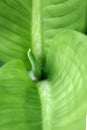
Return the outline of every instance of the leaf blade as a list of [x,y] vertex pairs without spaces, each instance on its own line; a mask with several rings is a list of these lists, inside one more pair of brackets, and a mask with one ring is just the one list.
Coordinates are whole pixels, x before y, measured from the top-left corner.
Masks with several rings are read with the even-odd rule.
[[15,61],[7,64],[2,67],[1,66],[0,73],[0,129],[5,130],[3,129],[23,130],[27,129],[26,130],[30,129],[35,130],[41,129],[41,108],[40,101],[38,93],[38,90],[35,84],[35,83],[32,82],[28,76],[27,72],[22,61]]
[[87,109],[87,93],[86,95],[87,89],[87,61],[85,60],[87,57],[87,37],[84,35],[80,33],[73,31],[62,31],[54,38],[53,43],[50,48],[47,56],[46,67],[47,76],[50,86],[52,90],[53,99],[54,105],[53,117],[54,121],[53,122],[52,129],[56,130],[56,129],[75,130],[79,129],[80,130],[85,129],[85,124]]

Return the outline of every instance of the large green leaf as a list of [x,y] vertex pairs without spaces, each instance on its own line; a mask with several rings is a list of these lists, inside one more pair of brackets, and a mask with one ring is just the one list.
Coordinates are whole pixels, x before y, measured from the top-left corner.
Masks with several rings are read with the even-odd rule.
[[[22,59],[25,63],[27,67],[28,63],[27,56],[26,54],[29,47],[30,48],[31,47],[34,54],[36,58],[41,60],[44,52],[44,55],[46,55],[44,51],[47,51],[51,42],[53,37],[62,29],[68,29],[68,28],[77,30],[83,32],[87,31],[86,30],[86,0],[38,0],[8,0],[10,1],[4,0],[0,0],[0,60],[7,61],[15,59]],[[32,43],[32,48],[31,46]]]
[[32,82],[28,76],[28,74],[25,68],[23,63],[20,61],[16,61],[9,63],[4,66],[0,69],[0,130],[39,130],[39,129],[41,130],[41,105],[40,101],[39,96],[36,85]]
[[0,129],[3,130],[58,130],[84,130],[85,128],[85,124],[87,109],[87,60],[86,62],[87,56],[87,38],[85,35],[78,33],[74,31],[63,31],[56,36],[53,41],[48,52],[46,62],[45,69],[47,78],[43,80],[35,82],[31,81],[25,68],[23,63],[20,61],[15,61],[7,64],[0,69]]
[[60,33],[54,38],[53,43],[50,48],[48,53],[46,67],[47,77],[51,87],[49,88],[51,88],[52,100],[51,100],[53,108],[51,115],[53,114],[53,119],[52,128],[49,130],[53,129],[51,130],[84,130],[85,128],[86,117],[87,111],[87,59],[87,36],[84,35],[74,31],[64,31]]

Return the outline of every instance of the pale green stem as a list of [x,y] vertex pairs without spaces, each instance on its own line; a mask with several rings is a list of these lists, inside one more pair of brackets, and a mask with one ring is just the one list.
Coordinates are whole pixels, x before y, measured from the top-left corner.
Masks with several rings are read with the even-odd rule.
[[37,63],[38,61],[40,65],[42,61],[42,51],[43,53],[42,46],[42,18],[41,14],[42,16],[41,12],[42,14],[41,7],[41,2],[43,1],[39,0],[33,0],[33,4],[32,15],[32,51],[36,60],[37,60]]
[[40,79],[41,75],[40,65],[38,63],[31,51],[31,49],[29,49],[28,53],[28,57],[31,64],[32,70],[34,77],[37,77],[35,78]]
[[38,85],[39,87],[38,88],[40,96],[42,109],[42,124],[43,130],[54,130],[52,129],[52,125],[53,119],[52,121],[53,117],[52,119],[53,115],[54,107],[53,103],[52,99],[53,101],[52,95],[52,91],[50,86],[48,82],[46,81],[42,81],[44,82],[39,82]]

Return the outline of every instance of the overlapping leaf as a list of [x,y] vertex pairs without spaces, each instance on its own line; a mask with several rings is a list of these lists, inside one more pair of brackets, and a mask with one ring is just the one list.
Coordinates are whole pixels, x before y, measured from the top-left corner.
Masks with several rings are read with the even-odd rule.
[[53,107],[52,114],[53,112],[53,119],[52,127],[50,130],[52,129],[57,130],[77,130],[77,129],[81,130],[85,129],[85,123],[87,111],[87,59],[87,37],[84,35],[74,31],[63,31],[56,36],[53,41],[53,44],[50,49],[47,58],[47,62],[46,66],[48,81],[50,82],[51,88],[52,97]]
[[36,86],[29,78],[26,70],[23,63],[20,61],[15,61],[10,63],[9,63],[4,66],[0,69],[0,129],[3,130],[37,130],[41,129],[41,105],[38,92]]
[[[3,130],[37,130],[77,130],[77,129],[81,130],[85,129],[85,121],[87,110],[87,70],[86,72],[87,66],[87,37],[81,34],[74,31],[66,31],[59,33],[61,30],[70,28],[76,30],[83,32],[87,31],[86,30],[86,0],[80,1],[82,0],[46,0],[42,1],[38,0],[33,0],[33,4],[31,0],[8,0],[1,0],[0,3],[0,60],[6,61],[10,61],[15,59],[19,59],[23,60],[26,66],[29,66],[27,55],[27,51],[29,48],[33,48],[35,58],[39,59],[38,58],[39,51],[41,51],[46,59],[45,71],[46,73],[46,79],[42,81],[35,83],[31,81],[29,77],[22,61],[15,61],[7,64],[0,69],[0,129]],[[52,40],[57,33],[59,34]],[[44,53],[48,51],[48,54]],[[49,46],[51,43],[51,47]]]

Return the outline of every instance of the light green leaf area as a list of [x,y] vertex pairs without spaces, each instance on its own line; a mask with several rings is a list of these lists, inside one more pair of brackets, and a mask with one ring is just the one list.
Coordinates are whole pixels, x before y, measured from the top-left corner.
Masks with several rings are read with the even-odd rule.
[[20,0],[8,0],[10,1],[4,0],[0,0],[0,60],[6,61],[10,61],[16,59],[22,59],[25,63],[26,65],[29,64],[28,60],[27,55],[26,55],[31,43],[31,32],[30,34],[31,26],[31,4],[32,4],[30,0],[24,0],[26,1]]
[[9,63],[3,66],[0,70],[0,130],[39,130],[39,129],[41,130],[41,107],[40,103],[39,96],[36,85],[29,79],[28,75],[23,63],[20,61],[16,61]]
[[52,129],[57,130],[80,130],[84,130],[85,128],[86,117],[87,111],[87,59],[87,36],[84,35],[80,33],[73,31],[64,31],[60,33],[54,38],[54,39],[50,49],[49,50],[47,58],[46,68],[48,81],[49,81],[51,88],[53,107],[52,114],[53,112],[53,119]]
[[51,44],[47,57],[46,62],[45,68],[46,74],[46,79],[40,81],[34,82],[29,78],[28,73],[25,68],[23,63],[21,61],[17,61],[11,62],[0,68],[0,129],[3,130],[84,130],[85,128],[86,117],[87,111],[87,73],[86,68],[87,70],[87,37],[84,35],[80,33],[74,32],[76,31],[63,31],[56,36],[53,41],[53,44]]

